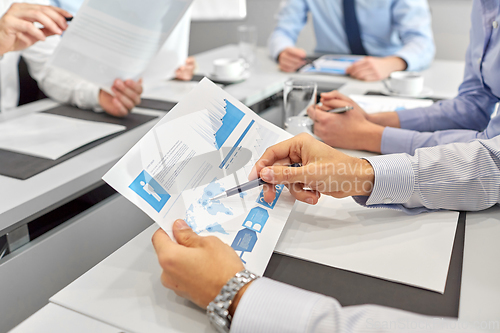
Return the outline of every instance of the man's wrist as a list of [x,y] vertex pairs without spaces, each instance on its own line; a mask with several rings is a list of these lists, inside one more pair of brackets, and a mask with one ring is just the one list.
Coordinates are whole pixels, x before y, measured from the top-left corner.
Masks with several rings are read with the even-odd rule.
[[381,113],[369,114],[367,116],[367,120],[373,123],[381,126],[388,127],[400,128],[400,123],[399,116],[397,112],[379,112]]
[[243,295],[248,288],[253,282],[254,281],[251,281],[241,288],[235,296],[229,308],[228,309],[229,313],[233,318],[239,303]]
[[389,61],[390,61],[391,72],[394,71],[403,71],[407,69],[409,67],[408,66],[407,62],[403,59],[397,56],[391,56],[383,58]]
[[359,141],[360,143],[356,149],[359,150],[365,150],[373,152],[380,153],[381,151],[381,144],[383,132],[385,127],[378,125],[374,123],[368,123],[367,127],[360,136]]

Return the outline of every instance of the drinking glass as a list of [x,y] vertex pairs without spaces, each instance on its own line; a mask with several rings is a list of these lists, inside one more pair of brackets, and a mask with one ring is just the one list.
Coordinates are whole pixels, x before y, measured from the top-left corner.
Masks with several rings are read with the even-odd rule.
[[284,127],[289,133],[296,135],[305,132],[313,133],[313,120],[307,116],[307,111],[308,107],[316,103],[317,89],[317,83],[310,81],[290,80],[285,82],[284,91]]
[[243,25],[238,27],[239,45],[239,57],[244,60],[246,64],[246,68],[249,69],[252,67],[255,60],[256,55],[257,39],[257,30],[255,26],[249,26]]

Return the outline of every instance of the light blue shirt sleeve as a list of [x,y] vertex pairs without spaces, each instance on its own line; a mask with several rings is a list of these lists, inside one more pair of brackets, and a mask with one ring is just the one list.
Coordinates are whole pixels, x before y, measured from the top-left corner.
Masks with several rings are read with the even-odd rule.
[[460,87],[458,96],[450,100],[441,101],[429,107],[398,111],[401,129],[386,127],[383,133],[381,145],[382,154],[399,153],[413,154],[415,149],[456,142],[467,142],[476,138],[488,139],[500,134],[500,119],[490,119],[498,99],[483,84],[473,69],[469,50],[468,53],[464,81]]
[[276,60],[281,52],[288,47],[294,47],[301,31],[307,22],[307,17],[309,10],[305,0],[289,0],[284,7],[280,11],[277,25],[270,37],[268,43],[269,51],[272,58]]
[[392,11],[393,29],[397,31],[403,45],[394,55],[403,59],[408,64],[407,71],[421,71],[429,67],[433,60],[435,55],[435,47],[431,23],[430,10],[427,1],[403,0],[398,0],[394,2]]
[[374,188],[370,197],[355,197],[356,202],[369,207],[381,207],[402,210],[410,214],[417,214],[422,212],[442,209],[453,210],[477,211],[486,209],[500,202],[500,135],[490,140],[475,140],[469,143],[457,143],[416,150],[415,155],[398,154],[366,158],[374,168],[375,176]]

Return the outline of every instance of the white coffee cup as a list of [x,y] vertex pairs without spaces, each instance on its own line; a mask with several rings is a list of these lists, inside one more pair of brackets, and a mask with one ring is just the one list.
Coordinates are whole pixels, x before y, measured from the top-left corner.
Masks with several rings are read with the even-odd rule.
[[243,59],[220,58],[222,59],[217,59],[213,62],[214,70],[213,74],[218,78],[231,79],[240,77],[243,73],[245,69],[245,64]]
[[388,81],[388,89],[392,92],[400,95],[409,96],[417,96],[421,94],[424,88],[424,78],[420,73],[414,72],[400,71],[392,72]]

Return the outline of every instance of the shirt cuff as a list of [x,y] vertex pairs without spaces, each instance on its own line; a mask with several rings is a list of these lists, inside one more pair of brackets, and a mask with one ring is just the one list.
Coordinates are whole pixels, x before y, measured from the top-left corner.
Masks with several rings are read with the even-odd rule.
[[404,154],[396,154],[398,155],[379,156],[371,157],[365,159],[373,166],[375,177],[375,183],[371,194],[366,202],[366,206],[383,204],[386,205],[393,204],[406,203],[410,200],[415,188],[415,172],[410,159],[408,155]]
[[415,131],[403,129],[398,128],[386,127],[383,132],[382,136],[381,145],[381,154],[389,154],[404,153],[413,154],[413,139],[416,133]]
[[405,61],[407,65],[406,71],[422,71],[426,67],[419,63],[420,59],[419,55],[415,54],[413,53],[415,52],[408,52],[403,49],[401,49],[401,50],[395,53],[394,56],[399,57]]
[[249,333],[258,332],[273,332],[277,333],[284,332],[305,332],[309,321],[309,315],[318,301],[322,300],[325,296],[307,291],[288,285],[265,278],[259,278],[252,283],[241,298],[232,321],[231,328],[232,333],[239,332]]
[[282,51],[289,47],[295,47],[295,45],[293,41],[289,40],[286,38],[276,36],[272,36],[269,41],[269,49],[270,55],[273,60],[278,61],[278,58]]

